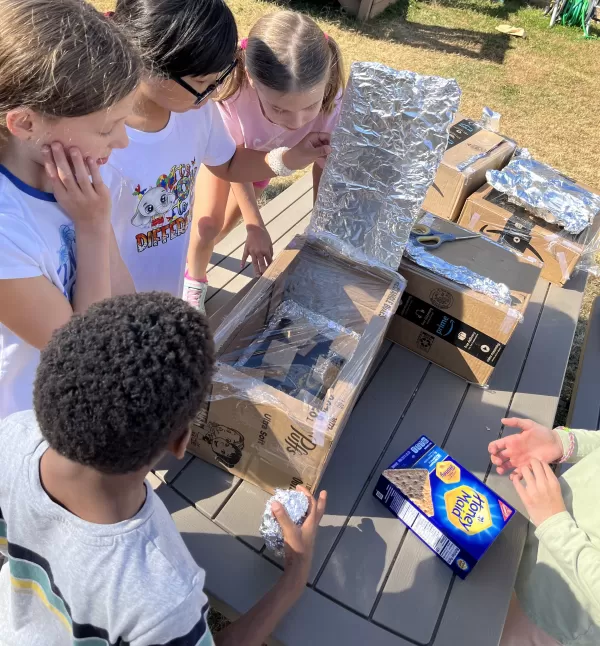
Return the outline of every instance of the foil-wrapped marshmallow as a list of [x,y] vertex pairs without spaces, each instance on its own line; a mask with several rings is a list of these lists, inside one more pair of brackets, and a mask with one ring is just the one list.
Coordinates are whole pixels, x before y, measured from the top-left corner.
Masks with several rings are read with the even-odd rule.
[[275,495],[267,501],[260,528],[260,532],[265,541],[266,547],[280,557],[284,557],[284,541],[281,527],[272,512],[272,503],[276,501],[283,505],[291,520],[297,525],[302,525],[307,515],[309,507],[309,499],[302,491],[294,490],[275,489]]

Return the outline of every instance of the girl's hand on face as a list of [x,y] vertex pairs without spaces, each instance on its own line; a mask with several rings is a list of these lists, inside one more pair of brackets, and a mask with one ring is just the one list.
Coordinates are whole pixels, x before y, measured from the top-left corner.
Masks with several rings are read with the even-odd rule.
[[285,166],[291,170],[299,170],[304,168],[315,162],[317,159],[326,158],[331,152],[330,141],[331,143],[331,137],[329,133],[317,133],[308,134],[300,143],[283,154],[283,161]]
[[565,504],[563,499],[559,481],[549,465],[533,458],[530,465],[522,467],[519,474],[515,473],[510,475],[516,490],[526,508],[532,523],[537,527],[550,518],[566,510]]
[[49,146],[43,146],[42,153],[46,172],[51,181],[54,195],[59,204],[73,221],[76,227],[85,227],[91,229],[110,229],[111,205],[110,193],[102,179],[96,161],[89,157],[84,161],[82,154],[77,148],[69,148],[69,160],[62,145],[56,142]]

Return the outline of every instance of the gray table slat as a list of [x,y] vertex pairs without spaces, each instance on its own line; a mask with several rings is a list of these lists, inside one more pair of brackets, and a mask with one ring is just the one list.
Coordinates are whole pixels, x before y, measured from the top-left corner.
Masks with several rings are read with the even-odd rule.
[[328,491],[328,505],[316,540],[313,564],[310,579],[313,582],[342,529],[368,478],[394,431],[403,410],[409,403],[429,363],[398,346],[393,346],[355,407],[321,482],[321,488]]
[[259,532],[259,527],[269,494],[248,482],[242,481],[239,487],[220,512],[216,519],[219,524],[233,534],[239,537],[259,552],[264,544],[262,537]]
[[211,518],[215,516],[220,508],[224,505],[226,501],[240,481],[238,478],[198,458],[194,457],[193,459],[180,474],[173,484],[174,488],[189,500],[201,511]]
[[[384,583],[390,566],[406,530],[404,525],[388,511],[373,497],[372,492],[379,475],[423,432],[436,442],[442,442],[461,401],[467,386],[463,380],[435,366],[431,366],[415,397],[395,433],[391,443],[376,465],[373,477],[368,483],[356,510],[350,519],[317,584],[317,588],[364,615],[369,615]],[[405,610],[409,607],[403,602],[402,607],[394,608],[391,614],[394,618],[390,626],[407,637],[426,642],[432,632],[439,613],[439,607],[427,617],[423,607],[419,622],[406,622]],[[400,553],[401,569],[408,573],[406,589],[419,584],[412,580],[412,559],[402,557],[403,547]],[[388,404],[400,414],[392,399]]]
[[181,471],[189,462],[192,458],[192,455],[187,452],[182,460],[178,460],[172,453],[166,453],[153,470],[157,477],[158,477],[165,482],[170,483]]
[[591,311],[584,344],[581,350],[581,355],[577,377],[574,387],[574,395],[571,402],[569,414],[568,425],[573,428],[598,429],[600,420],[600,367],[597,362],[600,355],[600,298],[596,298]]

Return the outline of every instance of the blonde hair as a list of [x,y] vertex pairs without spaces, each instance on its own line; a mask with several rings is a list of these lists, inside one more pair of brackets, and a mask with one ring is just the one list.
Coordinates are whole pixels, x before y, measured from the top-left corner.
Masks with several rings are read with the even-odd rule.
[[240,47],[237,52],[238,65],[227,86],[219,95],[219,100],[223,101],[233,96],[248,82],[246,71],[249,77],[272,90],[284,93],[308,91],[324,80],[328,81],[324,96],[322,111],[327,114],[333,112],[336,97],[345,87],[345,78],[342,54],[334,39],[326,35],[312,19],[302,14],[291,11],[282,11],[264,16],[255,23],[251,30],[244,48]]
[[142,71],[141,62],[122,33],[90,5],[81,0],[0,0],[0,15],[2,19],[0,30],[0,142],[7,137],[6,116],[9,111],[25,107],[50,117],[58,118],[84,116],[112,106],[132,92],[138,84]]

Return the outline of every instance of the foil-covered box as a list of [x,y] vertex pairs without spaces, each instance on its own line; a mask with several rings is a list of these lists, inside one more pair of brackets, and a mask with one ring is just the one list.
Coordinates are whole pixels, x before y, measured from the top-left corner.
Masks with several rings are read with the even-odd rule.
[[189,451],[268,491],[293,488],[300,483],[313,490],[318,484],[381,345],[407,282],[397,272],[411,230],[447,144],[447,131],[458,106],[460,92],[455,81],[393,70],[377,63],[354,64],[341,112],[340,123],[332,138],[332,151],[324,170],[308,236],[295,237],[214,333],[218,364],[209,399],[196,418]]

